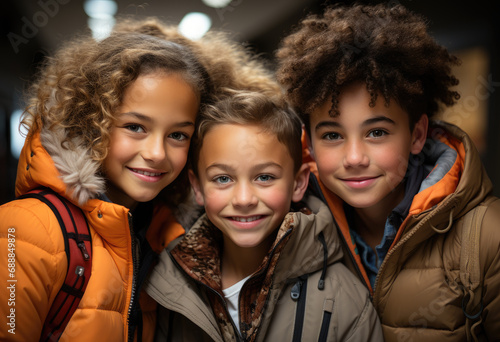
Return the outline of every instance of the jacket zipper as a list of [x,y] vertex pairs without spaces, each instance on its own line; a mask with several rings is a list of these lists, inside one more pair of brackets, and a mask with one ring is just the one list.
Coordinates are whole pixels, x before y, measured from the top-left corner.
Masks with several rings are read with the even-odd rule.
[[[241,294],[242,293],[244,288],[247,284],[249,280],[258,276],[259,276],[264,273],[264,271],[268,269],[273,256],[277,248],[288,235],[290,235],[292,231],[292,227],[284,233],[282,237],[276,244],[270,252],[269,255],[267,263],[261,270],[260,272],[253,275],[241,288],[238,300],[238,304],[240,302]],[[256,341],[260,332],[260,328],[256,333],[255,338]],[[238,312],[238,316],[240,322],[241,318],[239,314],[239,309]],[[267,298],[266,301],[265,307],[267,307]]]
[[224,297],[220,295],[221,294],[207,285],[203,283],[199,282],[205,287],[215,294],[216,294],[219,299],[223,303],[226,315],[230,318],[230,322],[232,326],[237,337],[237,341],[243,341],[243,339],[239,330],[231,318],[230,314],[227,308],[227,303]]
[[[179,270],[180,270],[190,279],[201,285],[206,288],[217,296],[219,300],[221,300],[224,305],[225,311],[228,317],[231,317],[227,308],[227,304],[225,300],[219,292],[202,282],[198,280],[193,278],[188,274],[184,270],[175,259],[169,251],[169,256]],[[242,287],[239,294],[238,299],[238,303],[240,302],[241,294],[243,291],[243,289],[249,280],[261,274],[268,268],[271,261],[273,255],[276,249],[281,243],[292,231],[292,229],[288,229],[280,240],[273,248],[269,254],[268,262],[262,269],[259,273],[255,274],[245,282]],[[238,341],[243,341],[241,334],[231,318],[231,323],[236,334]],[[238,317],[240,321],[239,309],[238,312]]]
[[138,267],[137,263],[138,261],[138,252],[136,240],[133,230],[132,215],[129,211],[128,218],[131,237],[131,246],[133,266],[132,281],[132,288],[131,297],[129,305],[127,317],[128,329],[128,336],[127,341],[133,341],[134,337],[133,334],[134,334],[130,326],[130,317],[135,297],[136,279],[136,274]]
[[319,342],[327,341],[328,336],[328,332],[330,324],[332,314],[333,313],[326,310],[324,310],[323,313],[323,318],[320,330],[318,341]]
[[[264,273],[264,271],[268,269],[269,266],[273,256],[277,248],[283,241],[283,240],[291,234],[293,230],[292,228],[289,228],[283,235],[282,237],[276,244],[270,252],[269,255],[267,264],[263,267],[259,273],[253,275],[249,280],[252,278],[256,277]],[[248,282],[248,281],[243,284],[243,285],[239,295],[238,302],[239,304],[241,294],[243,291],[243,289]],[[261,330],[260,329],[256,332],[255,339],[256,341],[258,337]],[[265,307],[267,307],[267,298],[266,301]],[[274,279],[274,274],[273,276],[273,281]],[[238,315],[239,317],[239,313],[238,311]],[[240,316],[239,319],[241,321]]]
[[299,277],[298,281],[294,284],[291,290],[291,296],[292,300],[297,301],[297,306],[295,318],[293,336],[292,341],[297,342],[301,341],[302,337],[304,319],[305,315],[306,302],[307,282],[307,275]]
[[448,206],[454,207],[455,199],[454,197],[447,201],[445,200],[439,208],[432,210],[432,208],[428,209],[431,213],[424,219],[426,221],[420,221],[418,226],[409,233],[402,239],[390,250],[388,252],[382,263],[378,273],[375,280],[374,287],[373,303],[376,308],[379,300],[380,294],[380,290],[377,292],[379,279],[382,278],[382,274],[386,267],[384,267],[387,263],[391,256],[395,251],[403,246],[423,225],[430,221],[433,217],[437,215],[442,211],[447,210]]
[[[224,298],[215,290],[209,286],[202,282],[189,276],[173,257],[170,253],[168,253],[171,259],[179,270],[180,270],[190,278],[198,284],[204,287],[216,295],[219,300],[221,300],[224,305],[225,312],[229,318],[231,317],[227,308],[227,304]],[[230,322],[236,334],[237,340],[238,341],[243,341],[241,334],[234,323],[231,318]],[[212,311],[212,308],[210,308],[210,311]],[[186,316],[189,320],[190,318]]]

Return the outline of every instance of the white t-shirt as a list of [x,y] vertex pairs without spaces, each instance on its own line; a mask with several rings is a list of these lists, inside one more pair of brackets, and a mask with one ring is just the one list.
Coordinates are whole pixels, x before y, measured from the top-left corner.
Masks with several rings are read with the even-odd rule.
[[231,317],[235,325],[240,333],[239,320],[239,304],[238,300],[239,298],[239,294],[243,285],[251,276],[251,275],[236,283],[228,288],[222,290],[226,301],[228,310]]

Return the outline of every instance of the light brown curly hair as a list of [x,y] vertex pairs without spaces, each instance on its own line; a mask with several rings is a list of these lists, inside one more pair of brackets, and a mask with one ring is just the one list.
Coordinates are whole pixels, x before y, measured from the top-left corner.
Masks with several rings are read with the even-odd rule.
[[[174,73],[182,77],[193,89],[200,101],[200,111],[207,104],[224,95],[226,87],[258,90],[271,96],[281,91],[262,61],[256,59],[251,53],[224,34],[211,33],[196,43],[184,37],[177,31],[177,27],[163,24],[159,20],[152,18],[144,20],[123,19],[115,27],[109,37],[99,42],[88,36],[81,36],[65,44],[50,58],[46,59],[29,91],[29,99],[21,124],[27,128],[29,136],[39,131],[43,127],[52,130],[64,129],[67,137],[60,148],[74,148],[71,144],[76,137],[81,140],[90,158],[102,164],[107,155],[110,142],[110,132],[115,120],[115,115],[122,102],[124,92],[139,76],[156,72]],[[190,190],[186,167],[174,182],[162,191],[158,197],[167,201],[169,205],[174,206],[185,200]]]
[[273,97],[279,96],[281,89],[277,83],[268,62],[242,43],[235,41],[229,32],[210,30],[201,39],[194,41],[185,37],[178,31],[177,26],[163,23],[156,18],[152,17],[141,21],[125,18],[115,26],[115,30],[138,32],[159,37],[182,45],[189,46],[195,53],[200,61],[205,67],[210,76],[217,97],[225,96],[233,90],[241,90],[256,91]]
[[40,74],[39,81],[33,85],[33,96],[25,113],[23,122],[30,128],[29,134],[36,132],[43,126],[51,130],[61,128],[67,133],[66,141],[70,142],[74,137],[80,137],[88,148],[94,160],[101,161],[107,156],[110,133],[118,108],[121,104],[125,90],[141,75],[161,72],[179,74],[193,89],[200,99],[206,99],[210,93],[210,82],[207,73],[202,65],[187,47],[148,35],[129,32],[127,33],[115,32],[109,37],[100,42],[87,38],[78,39],[63,47],[53,58],[49,58]]
[[458,80],[451,74],[451,67],[460,64],[459,60],[438,44],[428,33],[426,20],[400,5],[391,6],[380,4],[377,5],[355,5],[351,7],[340,6],[327,8],[323,15],[310,15],[301,22],[297,30],[284,39],[276,53],[278,63],[277,80],[285,89],[287,99],[300,114],[309,132],[309,116],[312,111],[332,97],[331,116],[338,115],[338,101],[339,95],[345,86],[356,81],[364,82],[371,97],[370,106],[374,106],[378,96],[382,95],[387,105],[392,98],[409,114],[411,130],[422,114],[427,114],[430,118],[440,110],[440,103],[451,107],[461,96],[449,88],[458,84]]
[[[72,144],[77,138],[88,152],[90,158],[102,164],[107,155],[110,142],[110,133],[115,121],[115,116],[122,101],[125,90],[141,75],[156,73],[177,74],[188,83],[198,97],[201,106],[211,101],[212,92],[210,79],[204,67],[188,47],[149,35],[140,33],[116,31],[112,33],[109,37],[99,42],[89,37],[81,37],[66,44],[51,58],[47,59],[38,76],[38,81],[31,86],[32,96],[23,117],[22,124],[29,127],[29,136],[39,131],[42,126],[50,130],[64,130],[66,137],[60,148],[76,148]],[[169,187],[170,196],[164,198],[173,204],[183,200],[188,194],[188,180],[185,171]]]

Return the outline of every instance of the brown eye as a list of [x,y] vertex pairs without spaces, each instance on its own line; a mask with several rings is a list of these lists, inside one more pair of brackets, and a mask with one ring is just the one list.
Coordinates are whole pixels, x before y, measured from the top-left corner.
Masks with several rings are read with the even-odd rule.
[[183,141],[190,138],[185,134],[181,132],[175,132],[171,134],[170,133],[169,137],[175,140],[182,141]]
[[141,133],[145,132],[143,128],[139,125],[133,124],[129,124],[124,126],[125,128],[133,132],[140,133]]
[[327,140],[337,140],[341,138],[340,134],[332,132],[330,132],[322,135],[322,139]]
[[384,130],[376,129],[378,130],[374,130],[369,133],[369,137],[378,138],[382,137],[388,133]]

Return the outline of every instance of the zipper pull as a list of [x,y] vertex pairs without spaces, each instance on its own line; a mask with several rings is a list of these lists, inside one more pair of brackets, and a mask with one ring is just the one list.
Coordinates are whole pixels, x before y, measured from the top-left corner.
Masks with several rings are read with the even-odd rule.
[[81,266],[77,266],[75,270],[75,274],[79,277],[83,276],[85,271],[85,268]]
[[291,290],[291,296],[292,300],[296,301],[299,299],[301,291],[302,283],[301,279],[300,281],[299,279],[294,285]]
[[84,242],[82,241],[81,241],[77,243],[77,245],[81,251],[83,256],[85,260],[89,260],[90,258],[89,254],[87,250]]

